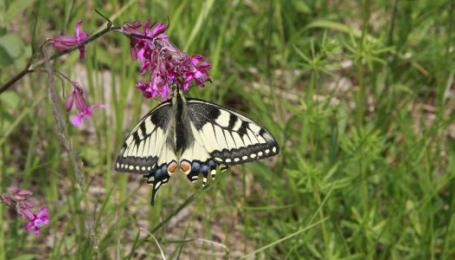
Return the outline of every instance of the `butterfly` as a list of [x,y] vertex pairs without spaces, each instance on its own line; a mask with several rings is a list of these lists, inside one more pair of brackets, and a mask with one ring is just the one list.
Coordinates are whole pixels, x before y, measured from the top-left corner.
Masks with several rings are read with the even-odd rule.
[[115,170],[118,171],[142,174],[153,187],[151,202],[154,206],[156,194],[161,185],[167,183],[173,174],[180,171],[192,182],[198,180],[200,173],[203,177],[203,185],[205,186],[209,174],[214,179],[218,169],[225,169],[229,166],[253,161],[279,154],[279,146],[270,132],[245,116],[221,106],[202,100],[191,98],[186,98],[176,87],[170,99],[158,105],[142,118],[126,137],[118,155],[115,165]]

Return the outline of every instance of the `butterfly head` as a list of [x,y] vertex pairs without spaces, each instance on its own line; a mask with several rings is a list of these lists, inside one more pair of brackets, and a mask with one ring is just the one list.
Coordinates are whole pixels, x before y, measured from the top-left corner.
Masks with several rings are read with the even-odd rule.
[[183,94],[183,90],[182,92],[179,87],[177,85],[173,84],[170,86],[171,92],[171,99],[172,99],[178,96]]

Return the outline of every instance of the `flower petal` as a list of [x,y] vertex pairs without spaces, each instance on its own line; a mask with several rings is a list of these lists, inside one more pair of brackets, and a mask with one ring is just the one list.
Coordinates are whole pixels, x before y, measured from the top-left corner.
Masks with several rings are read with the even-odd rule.
[[79,59],[82,60],[85,58],[85,52],[86,54],[85,50],[85,46],[80,46],[79,48],[79,52],[80,54]]
[[142,25],[143,24],[139,21],[135,21],[133,22],[127,23],[122,25],[122,29],[127,33],[132,34],[140,34],[140,32],[136,29],[139,29]]
[[79,114],[72,116],[70,122],[71,120],[71,123],[75,126],[79,128],[79,126],[80,128],[84,117],[83,114],[79,113]]
[[80,43],[84,41],[88,38],[88,33],[84,32],[81,30],[81,26],[83,22],[83,20],[81,20],[76,23],[76,33],[75,37],[76,37],[78,43]]
[[65,50],[69,48],[78,44],[77,38],[73,36],[68,36],[62,35],[64,36],[58,36],[48,41],[51,44],[57,49],[61,51]]
[[75,96],[72,95],[68,96],[68,97],[65,103],[65,108],[68,112],[72,109],[74,101],[74,97]]
[[[80,21],[76,23],[76,32],[75,36],[69,36],[65,35],[59,36],[53,38],[48,42],[51,44],[57,49],[61,51],[65,50],[72,47],[76,46],[82,43],[86,40],[88,39],[89,35],[88,33],[81,30],[81,26],[83,22],[81,19]],[[83,59],[85,56],[85,46],[81,46],[79,47],[80,55],[80,59]]]
[[25,218],[29,221],[33,221],[36,217],[31,211],[29,207],[22,207],[21,205],[17,205],[16,208],[17,213],[21,216]]
[[41,219],[46,218],[48,218],[48,209],[46,208],[41,208],[37,214],[37,217]]
[[7,194],[2,194],[1,197],[2,202],[7,206],[11,207],[13,205],[13,201],[9,195]]
[[70,120],[73,125],[79,128],[82,124],[85,119],[92,116],[94,109],[99,108],[103,108],[107,107],[103,104],[98,104],[94,105],[87,106],[85,110],[81,111],[77,114],[73,116],[72,116]]
[[30,232],[34,227],[34,226],[33,222],[28,222],[25,226],[25,228],[24,226],[26,232]]
[[168,27],[164,24],[160,23],[156,23],[153,27],[149,36],[153,38],[165,32],[167,28]]

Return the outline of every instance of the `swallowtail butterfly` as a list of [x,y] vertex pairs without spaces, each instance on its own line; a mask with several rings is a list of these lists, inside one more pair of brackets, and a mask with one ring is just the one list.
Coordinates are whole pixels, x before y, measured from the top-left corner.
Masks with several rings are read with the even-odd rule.
[[279,150],[277,142],[267,130],[243,115],[218,105],[197,99],[185,98],[177,88],[173,92],[172,98],[160,104],[142,118],[139,122],[126,137],[116,161],[115,170],[118,171],[142,174],[153,187],[152,194],[152,205],[154,204],[156,193],[162,184],[167,183],[171,176],[178,171],[184,173],[190,181],[196,181],[201,173],[203,177],[203,185],[206,184],[208,175],[215,177],[217,168],[224,169],[231,165],[240,164],[272,156],[278,154]]

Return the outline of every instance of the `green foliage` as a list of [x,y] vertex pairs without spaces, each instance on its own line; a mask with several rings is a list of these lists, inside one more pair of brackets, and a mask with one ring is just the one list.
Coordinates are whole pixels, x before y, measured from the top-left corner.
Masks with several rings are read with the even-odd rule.
[[[455,193],[454,52],[455,5],[449,0],[388,1],[384,0],[306,1],[299,0],[241,1],[95,1],[89,3],[69,0],[53,2],[39,1],[0,1],[0,83],[4,83],[21,68],[47,38],[66,32],[73,34],[74,25],[80,18],[84,20],[84,30],[93,33],[102,28],[103,19],[95,14],[95,8],[111,16],[115,24],[150,18],[154,21],[169,22],[169,36],[176,45],[192,54],[202,54],[212,62],[212,82],[202,90],[194,86],[188,95],[223,104],[250,116],[270,130],[280,143],[281,153],[275,158],[233,168],[204,190],[197,185],[189,185],[183,176],[176,176],[160,190],[156,207],[149,207],[151,190],[136,177],[113,172],[112,165],[124,135],[141,116],[159,102],[146,102],[134,85],[139,76],[137,64],[130,59],[129,40],[120,34],[111,33],[87,46],[87,58],[80,63],[76,52],[56,61],[56,68],[84,86],[92,103],[105,103],[109,108],[96,112],[83,130],[73,128],[69,130],[86,182],[83,190],[78,189],[68,154],[58,141],[52,110],[47,94],[47,75],[37,71],[20,81],[14,88],[0,95],[0,184],[2,192],[13,183],[31,189],[39,203],[50,208],[51,222],[40,237],[24,234],[23,223],[12,213],[0,205],[0,259],[65,258],[160,258],[162,249],[167,258],[224,258],[249,257],[280,259],[404,259],[455,259]],[[63,97],[69,94],[68,84],[56,79],[57,88]]]

